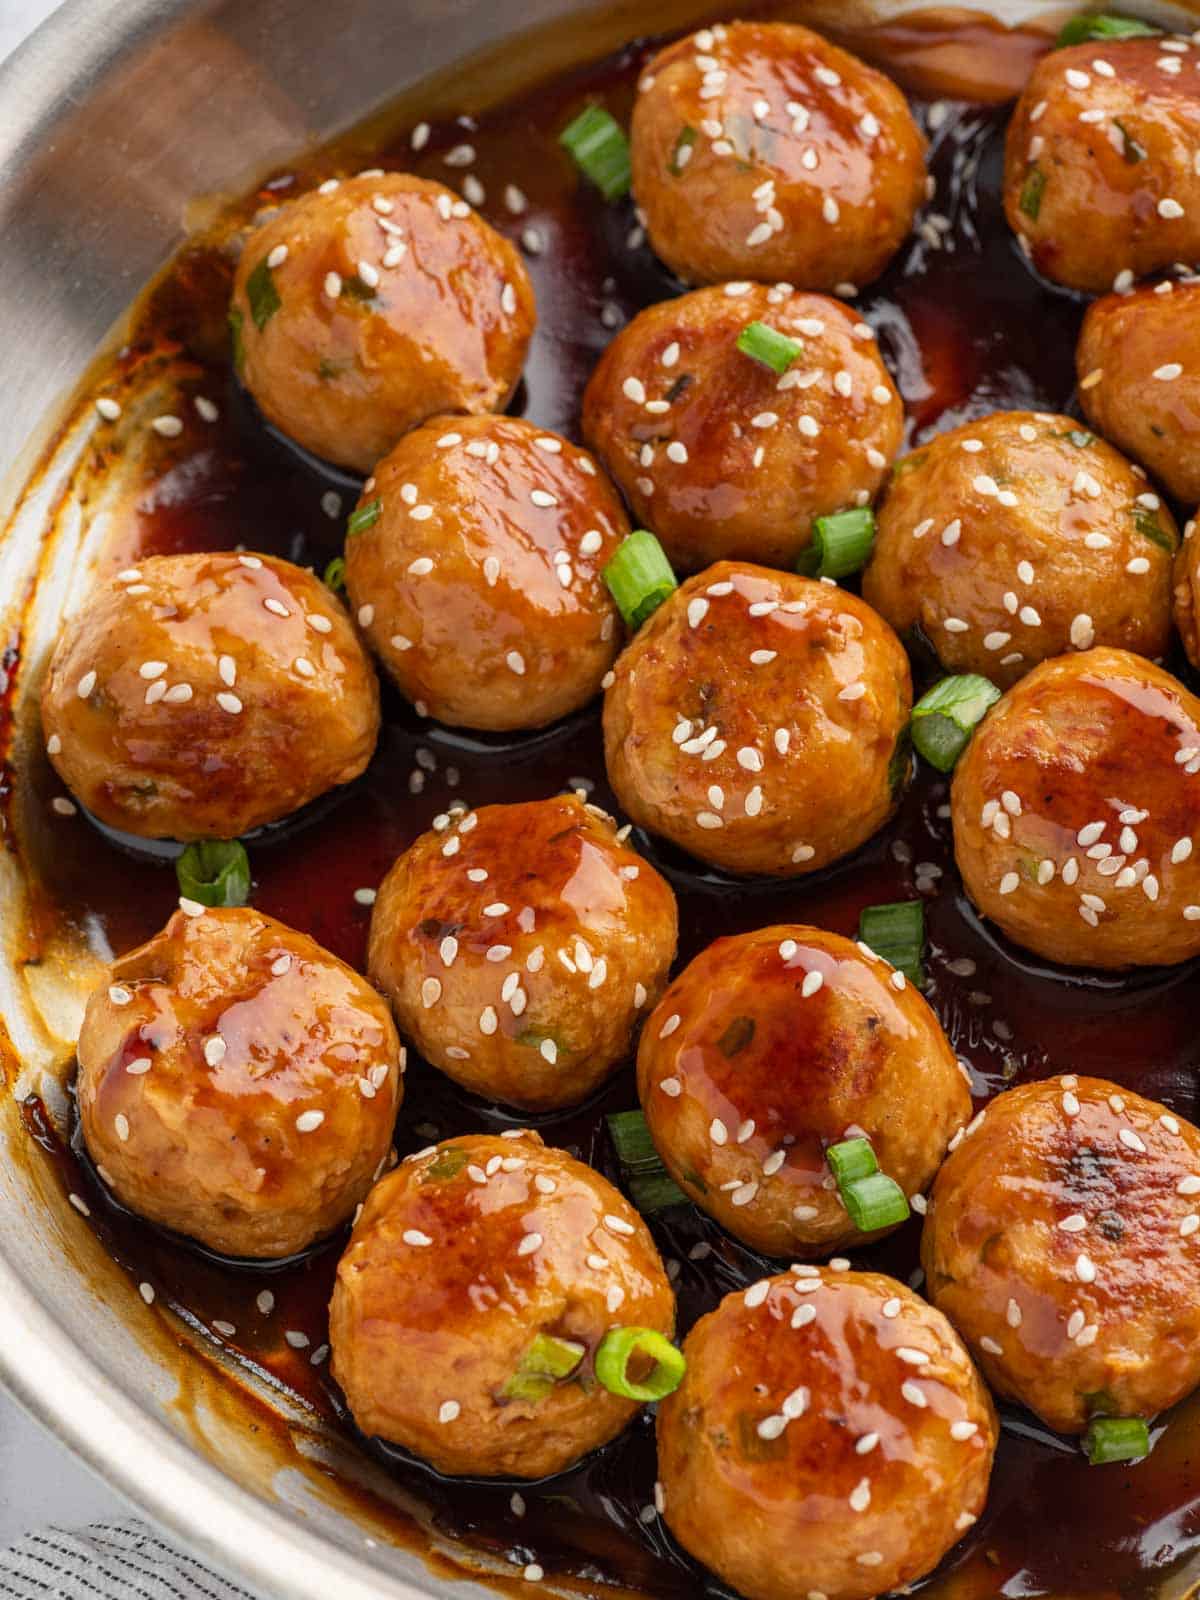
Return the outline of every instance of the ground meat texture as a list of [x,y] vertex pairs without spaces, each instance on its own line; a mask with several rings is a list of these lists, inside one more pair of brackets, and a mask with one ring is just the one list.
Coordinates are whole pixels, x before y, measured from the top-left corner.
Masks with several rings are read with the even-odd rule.
[[1200,701],[1165,671],[1128,652],[1099,649],[1043,663],[1006,694],[984,719],[956,768],[952,788],[952,818],[957,863],[970,898],[1008,937],[1045,958],[1071,965],[1111,968],[1178,963],[1200,953],[1200,857],[1193,848],[1200,823]]
[[688,1368],[682,1384],[657,1410],[657,1435],[665,1520],[681,1544],[747,1600],[794,1600],[821,1595],[827,1600],[869,1600],[925,1576],[976,1519],[984,1505],[998,1430],[991,1401],[951,1323],[900,1283],[881,1274],[850,1272],[842,1260],[822,1269],[803,1265],[729,1295],[694,1327],[683,1346]]
[[115,961],[87,1004],[78,1045],[77,1099],[83,1137],[101,1180],[120,1203],[147,1219],[230,1257],[282,1258],[303,1250],[348,1219],[390,1156],[393,1126],[402,1095],[403,1055],[386,1004],[364,979],[309,938],[250,908],[177,912],[153,940]]
[[647,63],[639,82],[631,129],[632,186],[655,253],[687,283],[745,278],[848,293],[878,277],[906,237],[925,194],[924,142],[901,92],[888,78],[804,27],[776,23],[736,22],[705,29],[669,45]]
[[[641,522],[654,530],[678,571],[696,571],[721,558],[744,559],[790,568],[810,541],[814,517],[871,502],[883,483],[902,439],[903,407],[866,322],[829,297],[741,282],[693,292],[645,309],[608,345],[584,393],[583,433],[611,471]],[[756,321],[794,340],[800,352],[782,375],[736,348],[740,333]]]
[[540,802],[492,806],[442,817],[399,858],[379,890],[371,923],[368,970],[391,1000],[401,1030],[431,1063],[468,1089],[489,1099],[531,1110],[548,1110],[576,1104],[593,1091],[628,1054],[634,1027],[663,991],[676,948],[677,913],[673,890],[651,866],[618,841],[612,821],[573,795]]
[[407,431],[437,413],[502,411],[520,377],[536,317],[532,284],[515,248],[447,187],[408,174],[390,173],[331,182],[283,206],[247,238],[235,280],[231,311],[238,371],[266,419],[300,445],[331,462],[366,474]]
[[1077,350],[1078,393],[1086,416],[1099,431],[1143,465],[1178,500],[1193,506],[1200,498],[1200,281],[1165,281],[1124,294],[1106,296],[1092,303],[1085,317]]
[[951,1137],[971,1119],[971,1099],[964,1075],[931,1009],[904,976],[851,940],[809,926],[781,925],[717,941],[700,954],[672,984],[643,1029],[638,1056],[638,1089],[649,1129],[671,1175],[689,1197],[745,1243],[771,1256],[815,1257],[864,1242],[844,1208],[825,1155],[829,1145],[846,1138],[868,1137],[882,1170],[910,1196],[920,1196],[935,1175]]
[[[603,1177],[562,1151],[546,1148],[534,1132],[509,1136],[471,1135],[455,1138],[410,1157],[372,1191],[339,1265],[330,1311],[331,1367],[361,1430],[416,1452],[443,1474],[534,1479],[560,1472],[619,1433],[637,1413],[638,1404],[609,1393],[594,1379],[594,1352],[606,1332],[619,1325],[638,1326],[673,1335],[674,1298],[654,1242],[641,1217]],[[539,1334],[579,1346],[579,1366],[540,1395],[521,1398],[506,1392]]]
[[245,552],[151,557],[100,585],[62,628],[43,687],[40,707],[47,751],[58,773],[82,804],[102,822],[133,835],[181,839],[233,838],[288,814],[325,792],[360,775],[373,755],[380,723],[376,676],[345,612],[329,589],[307,571],[280,559]]
[[995,413],[940,435],[898,463],[878,512],[876,541],[863,580],[863,595],[902,634],[919,628],[948,672],[976,672],[1006,686],[1048,657],[1102,643],[1153,657],[1164,653],[1170,641],[1170,574],[1178,534],[1173,518],[1136,467],[1074,419],[1040,412]]
[[1094,1414],[1150,1417],[1178,1402],[1200,1382],[1200,1130],[1159,1105],[1106,1080],[1068,1075],[1021,1086],[998,1096],[971,1127],[937,1178],[921,1242],[928,1294],[964,1336],[994,1390],[1027,1406],[1059,1433],[1080,1433]]
[[1200,257],[1200,176],[1193,158],[1200,139],[1200,98],[1195,91],[1195,48],[1185,40],[1156,37],[1091,42],[1048,52],[1037,64],[1017,105],[1006,136],[1005,212],[1021,246],[1039,272],[1063,285],[1093,293],[1130,288],[1134,280],[1177,262]]
[[907,727],[912,696],[908,659],[890,627],[860,599],[838,587],[745,564],[719,563],[685,583],[650,617],[618,660],[603,712],[607,774],[628,817],[705,861],[732,872],[792,877],[816,870],[856,849],[890,817],[908,772]]
[[1188,657],[1194,667],[1200,668],[1200,541],[1196,537],[1196,523],[1189,520],[1175,562],[1173,580],[1173,615]]
[[401,691],[427,715],[449,724],[488,730],[535,729],[575,710],[597,695],[623,638],[620,617],[600,573],[630,529],[620,499],[586,451],[521,419],[503,417],[441,418],[408,434],[379,465],[360,499],[346,544],[346,582],[358,623]]

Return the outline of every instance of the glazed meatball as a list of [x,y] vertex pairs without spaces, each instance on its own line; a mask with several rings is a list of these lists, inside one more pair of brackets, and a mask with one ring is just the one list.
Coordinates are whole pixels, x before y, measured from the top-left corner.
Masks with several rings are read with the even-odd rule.
[[977,908],[1015,942],[1052,961],[1101,968],[1178,963],[1200,953],[1200,854],[1193,849],[1200,826],[1200,701],[1167,672],[1125,651],[1099,649],[1043,663],[1004,696],[983,721],[957,766],[951,790],[955,853],[965,887]]
[[1173,615],[1188,657],[1193,666],[1200,669],[1200,541],[1196,537],[1196,522],[1190,521],[1186,526],[1184,536],[1175,560],[1173,598]]
[[995,1390],[1031,1408],[1050,1427],[1064,1433],[1081,1433],[1093,1414],[1152,1416],[1174,1404],[1200,1383],[1200,1130],[1153,1102],[1105,1080],[1069,1075],[1018,1087],[998,1096],[975,1122],[938,1175],[921,1242],[928,1292],[963,1335]]
[[535,729],[577,709],[597,694],[620,644],[620,618],[600,573],[629,529],[619,498],[586,451],[515,417],[442,418],[408,434],[379,465],[361,500],[346,543],[346,582],[360,625],[401,691],[425,713],[445,723],[487,730]]
[[671,269],[689,283],[744,278],[849,292],[879,276],[911,229],[915,212],[925,196],[924,142],[900,90],[883,75],[804,27],[779,23],[737,22],[706,29],[670,44],[649,62],[641,76],[631,124],[632,187],[654,250]]
[[611,819],[571,795],[540,802],[498,805],[442,817],[399,858],[379,890],[370,928],[369,971],[391,1000],[402,1031],[434,1066],[483,1097],[533,1111],[574,1105],[590,1094],[628,1053],[634,1026],[662,992],[676,947],[677,911],[671,887],[648,864],[617,841]]
[[[331,1366],[362,1432],[410,1449],[444,1474],[535,1479],[559,1472],[624,1429],[639,1407],[599,1386],[592,1371],[596,1347],[612,1327],[637,1325],[670,1337],[674,1324],[674,1298],[654,1242],[639,1215],[603,1177],[562,1151],[546,1148],[534,1132],[456,1137],[409,1158],[372,1190],[339,1265],[330,1311]],[[578,1365],[559,1379],[536,1382],[538,1341],[547,1337],[577,1347]]]
[[811,927],[784,925],[719,940],[702,952],[672,984],[643,1030],[638,1057],[638,1089],[650,1132],[672,1177],[692,1199],[744,1242],[769,1255],[814,1256],[863,1242],[844,1208],[826,1158],[827,1146],[847,1138],[869,1138],[881,1169],[909,1195],[922,1193],[936,1172],[951,1137],[971,1116],[971,1094],[951,1048],[929,1006],[903,975],[849,939]]
[[345,612],[328,589],[309,572],[280,559],[241,552],[151,557],[98,587],[62,629],[42,688],[41,711],[48,755],[65,783],[88,810],[105,824],[138,836],[181,840],[236,837],[284,816],[364,771],[373,753],[379,728],[379,696],[374,671]]
[[814,871],[856,849],[888,820],[907,774],[911,681],[907,657],[891,629],[862,600],[834,586],[745,564],[720,563],[686,582],[653,614],[619,658],[603,712],[608,778],[630,819],[713,865],[735,873],[791,877]]
[[1178,532],[1171,514],[1126,460],[1070,418],[1040,413],[996,413],[950,431],[899,462],[879,511],[873,555],[863,577],[863,596],[902,634],[919,627],[948,671],[980,673],[1002,686],[1011,684],[1043,659],[1099,642],[1158,657],[1170,643],[1170,569]]
[[386,1004],[361,977],[306,936],[250,908],[201,910],[196,914],[179,910],[155,938],[116,961],[87,1004],[78,1045],[78,1107],[85,1142],[104,1184],[129,1209],[227,1256],[283,1258],[304,1249],[350,1217],[390,1153],[393,1126],[402,1095],[403,1056]]
[[1021,246],[1039,272],[1068,287],[1093,293],[1129,288],[1135,280],[1178,261],[1190,262],[1200,256],[1200,175],[1193,162],[1200,135],[1200,99],[1195,92],[1192,48],[1185,40],[1136,39],[1095,41],[1049,52],[1038,62],[1017,104],[1007,132],[1004,197],[1006,214]]
[[1079,394],[1087,418],[1098,430],[1146,467],[1176,499],[1193,505],[1200,500],[1200,351],[1200,281],[1164,282],[1095,301],[1085,316],[1077,351]]
[[[676,568],[690,573],[724,557],[791,567],[810,540],[814,517],[872,501],[903,438],[903,407],[866,322],[827,297],[747,284],[731,284],[697,291],[643,310],[608,346],[585,390],[583,433],[617,480],[640,521],[654,530]],[[801,352],[782,375],[736,348],[740,333],[758,321],[798,342]]]
[[931,1570],[983,1510],[998,1429],[990,1399],[955,1331],[941,1314],[899,1283],[883,1275],[800,1266],[728,1296],[693,1328],[683,1346],[688,1368],[682,1384],[657,1410],[659,1470],[668,1525],[684,1547],[748,1600],[868,1600],[919,1578]]
[[504,409],[519,379],[536,318],[532,286],[516,249],[445,186],[407,174],[392,173],[331,182],[283,206],[247,239],[237,272],[231,312],[240,374],[266,419],[309,451],[364,474],[410,429],[439,412],[475,414]]

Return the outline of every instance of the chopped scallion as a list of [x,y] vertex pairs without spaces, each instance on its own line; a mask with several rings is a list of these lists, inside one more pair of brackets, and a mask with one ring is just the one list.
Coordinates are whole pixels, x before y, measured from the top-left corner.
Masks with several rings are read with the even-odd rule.
[[1175,543],[1171,536],[1159,521],[1156,513],[1144,507],[1139,507],[1134,511],[1135,525],[1138,533],[1169,553],[1174,553]]
[[1084,1449],[1091,1464],[1103,1464],[1141,1459],[1150,1453],[1150,1442],[1148,1426],[1145,1420],[1135,1417],[1105,1417],[1092,1418],[1084,1436]]
[[625,539],[604,569],[602,575],[628,627],[636,629],[678,588],[677,581],[659,541],[648,530],[636,530]]
[[796,570],[806,576],[838,579],[860,570],[870,557],[876,531],[874,515],[870,507],[860,507],[818,517],[814,521],[811,543],[801,553]]
[[1078,16],[1068,21],[1061,30],[1056,43],[1059,48],[1094,40],[1106,41],[1158,35],[1161,30],[1138,19],[1102,13]]
[[922,959],[925,932],[923,900],[874,905],[864,908],[860,915],[857,939],[899,971],[918,988],[923,987],[925,980]]
[[684,169],[691,157],[691,152],[698,138],[696,130],[692,127],[685,125],[681,130],[675,142],[669,166],[669,170],[672,176],[678,176]]
[[1018,197],[1018,204],[1020,211],[1035,221],[1038,217],[1047,179],[1046,175],[1039,167],[1034,167],[1027,177]]
[[347,535],[351,536],[364,532],[378,521],[382,512],[382,502],[379,497],[358,506],[350,516],[347,523]]
[[640,1214],[647,1217],[687,1202],[687,1196],[662,1168],[656,1173],[635,1173],[628,1178],[629,1197]]
[[830,1145],[826,1152],[826,1159],[840,1187],[878,1172],[878,1164],[869,1140],[863,1137],[855,1137]]
[[782,375],[802,352],[802,344],[762,322],[757,321],[746,324],[735,343],[737,350]]
[[940,772],[951,771],[967,745],[977,725],[1000,696],[999,688],[977,673],[949,676],[935,684],[914,706],[911,723],[913,743],[920,754]]
[[323,574],[323,582],[336,593],[345,593],[345,579],[346,563],[343,557],[339,556],[334,558],[327,564]]
[[246,279],[246,293],[255,327],[261,332],[269,320],[280,308],[282,303],[275,284],[272,271],[265,256],[256,266]]
[[244,371],[245,357],[243,333],[244,319],[241,311],[236,308],[231,308],[228,314],[228,323],[230,331],[232,356],[235,373],[241,378]]
[[241,841],[202,840],[189,844],[176,859],[176,874],[181,895],[209,907],[230,907],[244,905],[248,900],[251,884],[251,874],[247,853]]
[[903,1192],[893,1179],[880,1171],[849,1183],[841,1189],[842,1200],[854,1226],[862,1233],[871,1233],[903,1223],[910,1214],[907,1200]]
[[[651,1402],[663,1399],[677,1388],[684,1377],[686,1365],[682,1352],[660,1333],[647,1328],[623,1327],[610,1330],[602,1339],[595,1353],[595,1370],[598,1381],[612,1394],[642,1402]],[[649,1372],[638,1382],[631,1378],[628,1368],[636,1360],[640,1364],[648,1360],[651,1364]]]
[[620,1165],[634,1205],[643,1216],[686,1202],[687,1197],[669,1176],[654,1144],[644,1116],[641,1110],[610,1114],[606,1119]]
[[616,199],[626,194],[630,188],[631,174],[629,145],[624,132],[612,116],[600,106],[591,105],[572,120],[560,136],[560,142],[568,150],[583,173],[600,191],[606,200]]
[[544,1333],[537,1333],[523,1353],[517,1368],[501,1390],[501,1398],[534,1401],[544,1399],[558,1382],[572,1375],[580,1365],[585,1353],[585,1345]]

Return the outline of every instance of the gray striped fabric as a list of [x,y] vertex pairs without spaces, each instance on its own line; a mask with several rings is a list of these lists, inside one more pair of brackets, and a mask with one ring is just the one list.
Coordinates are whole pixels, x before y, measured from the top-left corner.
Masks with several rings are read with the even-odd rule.
[[132,1600],[256,1600],[249,1592],[224,1580],[180,1549],[166,1542],[147,1524],[132,1519],[71,1530],[50,1527],[25,1535],[0,1554],[0,1600]]

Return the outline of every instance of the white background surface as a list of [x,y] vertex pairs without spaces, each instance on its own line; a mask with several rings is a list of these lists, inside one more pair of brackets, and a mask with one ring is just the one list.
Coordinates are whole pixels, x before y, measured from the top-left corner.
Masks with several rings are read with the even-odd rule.
[[[76,1526],[126,1515],[129,1508],[68,1453],[63,1446],[31,1420],[0,1389],[0,1545],[5,1545],[23,1532],[52,1521],[65,1526]],[[58,7],[59,0],[0,0],[0,60],[7,56],[33,27]],[[0,240],[0,264],[3,260],[3,244]]]

